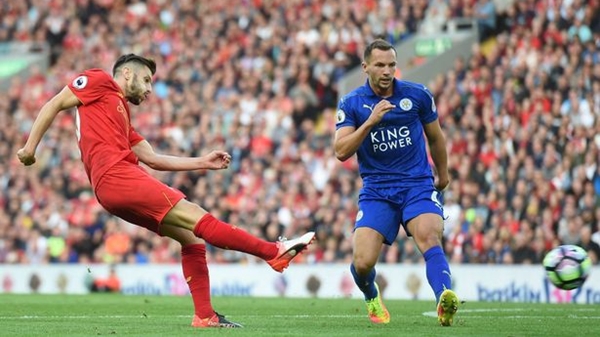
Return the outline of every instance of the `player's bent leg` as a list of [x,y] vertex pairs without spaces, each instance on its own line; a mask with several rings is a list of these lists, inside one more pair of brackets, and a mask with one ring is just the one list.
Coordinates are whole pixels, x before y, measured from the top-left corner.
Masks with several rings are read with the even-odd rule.
[[381,293],[375,281],[376,274],[375,267],[384,239],[382,235],[374,229],[367,227],[360,227],[355,230],[353,238],[353,262],[350,269],[355,282],[364,295],[369,319],[376,324],[387,324],[390,320],[390,315],[383,302]]
[[359,275],[367,275],[375,266],[380,254],[384,239],[382,235],[374,229],[366,227],[359,227],[354,231],[353,240],[353,265]]

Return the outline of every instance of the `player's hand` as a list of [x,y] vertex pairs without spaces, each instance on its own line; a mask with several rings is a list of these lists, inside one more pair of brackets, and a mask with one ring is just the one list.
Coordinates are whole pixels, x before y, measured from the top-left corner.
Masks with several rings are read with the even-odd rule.
[[18,149],[17,156],[21,163],[22,163],[26,166],[30,166],[36,162],[35,154],[32,152],[27,151],[25,148]]
[[442,192],[443,191],[448,187],[450,182],[447,174],[444,176],[440,176],[435,183],[435,187],[438,191]]
[[205,157],[207,164],[207,169],[219,170],[220,169],[227,169],[231,162],[231,156],[227,152],[221,151],[213,151],[206,155]]
[[373,123],[375,125],[379,123],[386,113],[390,111],[396,107],[396,106],[387,100],[381,100],[380,102],[375,105],[369,118]]

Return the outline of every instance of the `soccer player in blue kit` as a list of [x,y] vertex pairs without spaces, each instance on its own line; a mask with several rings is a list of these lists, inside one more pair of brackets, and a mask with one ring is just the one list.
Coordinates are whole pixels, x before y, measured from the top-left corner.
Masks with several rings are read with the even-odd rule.
[[[439,323],[444,326],[451,325],[458,306],[458,297],[451,289],[451,274],[441,243],[443,228],[443,211],[439,193],[449,185],[449,179],[445,138],[441,130],[433,97],[424,85],[395,79],[396,62],[396,49],[386,41],[378,39],[369,44],[364,51],[363,69],[368,77],[367,83],[346,95],[339,102],[334,146],[336,157],[343,162],[356,153],[363,185],[358,198],[359,211],[356,218],[353,241],[353,261],[350,269],[356,284],[364,294],[370,320],[374,323],[389,323],[390,316],[382,301],[375,279],[376,274],[375,267],[383,244],[393,245],[401,224],[409,236],[412,236],[426,263],[426,276],[436,298]],[[428,143],[437,174],[436,182],[427,154],[426,143]]]

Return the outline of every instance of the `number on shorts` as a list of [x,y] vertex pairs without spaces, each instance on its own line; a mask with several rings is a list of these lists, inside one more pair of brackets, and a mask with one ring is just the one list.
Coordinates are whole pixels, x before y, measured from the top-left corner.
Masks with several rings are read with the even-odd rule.
[[437,207],[438,207],[443,210],[443,207],[441,203],[438,194],[439,196],[439,192],[436,190],[435,190],[432,192],[431,199]]

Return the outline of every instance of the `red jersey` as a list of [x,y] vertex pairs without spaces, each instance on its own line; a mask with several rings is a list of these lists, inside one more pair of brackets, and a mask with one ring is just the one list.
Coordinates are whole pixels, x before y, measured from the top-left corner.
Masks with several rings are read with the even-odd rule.
[[132,146],[145,139],[134,130],[131,124],[128,104],[120,88],[110,75],[99,69],[91,69],[82,73],[71,82],[68,86],[82,104],[76,111],[76,132],[82,159],[86,172],[94,189],[106,171],[120,161],[124,160],[138,165],[138,159],[132,150]]

